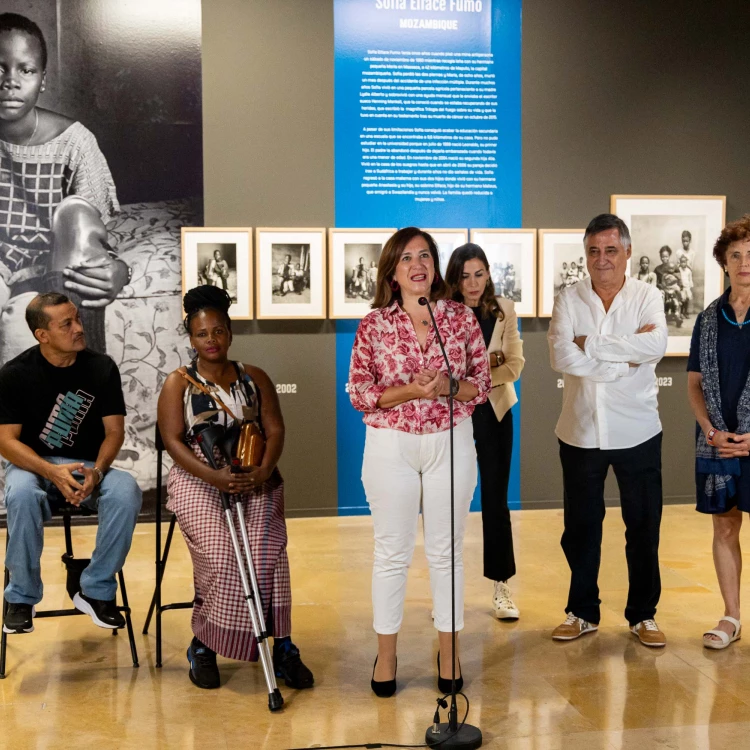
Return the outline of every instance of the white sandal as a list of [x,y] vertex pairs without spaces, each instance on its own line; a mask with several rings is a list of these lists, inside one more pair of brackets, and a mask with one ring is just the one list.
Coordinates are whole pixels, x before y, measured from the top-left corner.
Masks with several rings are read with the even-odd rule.
[[[707,631],[703,636],[703,645],[707,648],[717,650],[721,650],[726,648],[735,641],[740,639],[741,635],[741,622],[733,617],[725,616],[720,618],[719,622],[726,621],[734,626],[734,632],[731,636],[725,632],[717,629]],[[716,635],[720,640],[708,639],[705,637],[709,635]]]

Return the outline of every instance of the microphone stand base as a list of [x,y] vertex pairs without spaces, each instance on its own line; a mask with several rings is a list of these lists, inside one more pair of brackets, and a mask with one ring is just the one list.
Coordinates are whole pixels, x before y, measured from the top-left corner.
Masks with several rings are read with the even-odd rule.
[[459,725],[458,731],[451,733],[448,732],[449,723],[439,723],[439,733],[434,733],[432,724],[427,730],[425,740],[427,745],[431,747],[437,745],[443,748],[454,750],[473,750],[482,746],[482,734],[480,729],[469,724]]

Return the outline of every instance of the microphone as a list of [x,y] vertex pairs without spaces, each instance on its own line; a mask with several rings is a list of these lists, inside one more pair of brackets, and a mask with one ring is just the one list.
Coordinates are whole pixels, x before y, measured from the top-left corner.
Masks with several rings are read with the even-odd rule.
[[[481,746],[482,742],[481,730],[463,722],[459,728],[456,698],[457,693],[455,669],[456,663],[455,655],[452,661],[451,698],[447,724],[434,723],[427,730],[425,740],[428,746],[444,745],[447,750],[472,750]],[[423,296],[418,299],[419,305],[427,307],[432,323],[448,372],[450,384],[449,395],[450,494],[451,560],[451,603],[452,651],[454,655],[456,651],[455,606],[455,521],[454,496],[455,488],[454,465],[454,447],[453,432],[454,396],[458,391],[444,346],[432,309],[427,298]],[[445,733],[441,739],[441,732]]]

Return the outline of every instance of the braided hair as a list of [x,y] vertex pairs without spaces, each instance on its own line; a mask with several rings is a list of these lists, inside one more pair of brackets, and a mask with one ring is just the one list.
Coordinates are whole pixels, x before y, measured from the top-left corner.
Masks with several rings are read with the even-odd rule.
[[190,335],[190,325],[193,317],[203,310],[212,309],[224,315],[227,327],[231,334],[231,321],[228,312],[232,302],[231,298],[227,291],[213,285],[201,285],[190,290],[183,296],[183,306],[185,314],[184,324],[186,332]]

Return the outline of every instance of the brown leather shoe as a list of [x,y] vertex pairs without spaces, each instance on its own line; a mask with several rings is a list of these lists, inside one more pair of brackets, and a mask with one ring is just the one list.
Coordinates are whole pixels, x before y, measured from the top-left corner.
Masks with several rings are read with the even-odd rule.
[[562,624],[555,628],[552,634],[552,638],[556,640],[574,640],[587,633],[598,631],[598,625],[590,623],[576,616],[572,612],[567,615],[566,619]]
[[632,633],[637,636],[643,645],[651,647],[664,647],[666,644],[666,638],[664,634],[653,619],[649,619],[640,622],[630,628]]

